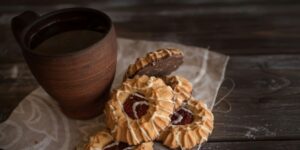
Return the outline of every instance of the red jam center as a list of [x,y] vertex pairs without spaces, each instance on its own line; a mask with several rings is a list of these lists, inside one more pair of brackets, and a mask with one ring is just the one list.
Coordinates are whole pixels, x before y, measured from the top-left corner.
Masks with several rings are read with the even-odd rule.
[[142,116],[146,114],[149,107],[147,101],[142,94],[136,93],[135,94],[131,94],[126,100],[124,104],[123,103],[124,110],[128,116],[132,119],[138,119],[142,117]]
[[173,125],[183,125],[192,123],[194,119],[193,116],[193,114],[188,109],[184,108],[181,108],[175,112],[171,117],[171,121]]
[[103,149],[106,150],[122,150],[126,148],[130,147],[127,143],[119,142],[119,143],[112,146],[109,146],[110,144],[106,146],[107,147]]

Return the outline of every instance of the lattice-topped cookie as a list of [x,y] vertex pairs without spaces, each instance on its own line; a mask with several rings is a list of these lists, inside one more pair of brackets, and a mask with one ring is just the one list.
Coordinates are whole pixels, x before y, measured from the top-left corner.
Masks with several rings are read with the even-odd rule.
[[88,143],[84,146],[84,150],[153,150],[153,144],[152,142],[142,143],[136,146],[128,145],[127,143],[114,141],[112,135],[106,130],[102,130],[104,131],[100,131],[94,135],[90,137]]
[[198,101],[196,100],[190,99],[178,109],[175,111],[171,117],[171,126],[166,129],[160,136],[158,139],[163,142],[163,144],[173,149],[179,148],[186,149],[190,149],[194,147],[199,144],[201,144],[206,141],[209,135],[213,129],[213,122],[214,118],[212,113],[202,101]]
[[174,92],[175,108],[176,109],[180,107],[184,101],[185,101],[191,98],[192,90],[192,84],[185,78],[181,76],[166,76],[168,77],[164,77],[163,79],[167,85],[168,85],[172,88]]
[[132,78],[136,75],[160,76],[165,76],[176,70],[183,62],[183,53],[178,49],[171,49],[165,48],[167,49],[159,49],[155,51],[147,53],[145,57],[143,57],[137,58],[136,62],[128,67],[126,74],[125,72],[124,81],[128,78]]
[[113,92],[111,98],[108,102],[105,109],[106,119],[107,124],[110,129],[113,136],[116,140],[128,143],[130,145],[137,145],[143,142],[153,141],[160,133],[163,130],[169,125],[171,120],[169,116],[173,113],[174,109],[173,92],[171,87],[167,86],[162,79],[154,77],[149,77],[144,75],[142,76],[137,76],[132,79],[128,79],[122,83],[121,87]]

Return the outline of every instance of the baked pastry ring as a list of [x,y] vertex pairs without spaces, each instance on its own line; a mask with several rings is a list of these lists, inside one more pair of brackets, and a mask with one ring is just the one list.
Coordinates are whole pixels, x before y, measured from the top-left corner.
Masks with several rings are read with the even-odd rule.
[[122,83],[121,87],[113,92],[111,99],[107,103],[105,110],[107,126],[111,129],[111,132],[113,136],[117,141],[121,141],[129,144],[130,145],[137,145],[143,142],[147,142],[153,140],[159,136],[160,132],[165,129],[169,125],[171,120],[169,116],[173,113],[174,109],[173,92],[171,87],[167,86],[162,79],[154,77],[149,77],[145,75],[141,76],[137,76],[132,79],[128,79]]
[[181,76],[166,76],[168,77],[164,77],[163,79],[167,85],[168,85],[172,88],[174,92],[175,108],[175,109],[179,108],[182,104],[182,103],[191,98],[192,90],[192,84],[185,78]]
[[165,130],[160,136],[158,140],[162,141],[162,143],[170,148],[174,149],[178,148],[185,149],[190,149],[194,147],[199,144],[201,144],[206,141],[208,137],[211,133],[213,129],[213,122],[214,118],[212,113],[202,101],[198,101],[196,100],[190,99],[174,113],[171,117],[172,121],[172,125]]
[[136,75],[160,76],[165,76],[176,70],[183,62],[183,54],[179,49],[175,49],[167,48],[165,49],[159,49],[155,51],[147,53],[145,57],[141,57],[137,59],[135,63],[130,65],[128,68],[126,74],[125,72],[124,81],[128,78],[132,78]]
[[135,150],[153,150],[154,149],[153,146],[153,142],[145,142],[147,143],[143,143],[141,144],[136,146]]
[[152,142],[142,143],[139,145],[135,146],[131,146],[126,143],[114,141],[112,136],[111,135],[108,131],[109,130],[104,130],[97,133],[89,138],[89,142],[84,146],[84,150],[116,150],[114,149],[123,150],[127,149],[134,150],[153,150],[153,144]]

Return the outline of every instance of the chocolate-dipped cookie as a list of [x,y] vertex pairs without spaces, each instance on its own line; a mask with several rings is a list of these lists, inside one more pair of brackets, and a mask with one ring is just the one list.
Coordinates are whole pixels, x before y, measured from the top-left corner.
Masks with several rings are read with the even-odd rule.
[[165,76],[176,70],[183,62],[183,54],[179,49],[175,49],[168,48],[164,49],[159,49],[155,51],[147,53],[145,57],[141,57],[137,59],[135,63],[130,65],[127,70],[125,74],[124,79],[125,80],[128,78],[132,78],[136,75],[140,75],[157,76],[157,77],[161,76]]

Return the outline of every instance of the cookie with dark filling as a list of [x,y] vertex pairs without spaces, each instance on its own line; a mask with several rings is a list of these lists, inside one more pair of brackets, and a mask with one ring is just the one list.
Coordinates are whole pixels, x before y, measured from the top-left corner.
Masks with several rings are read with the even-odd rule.
[[124,79],[125,80],[128,78],[132,78],[137,75],[141,75],[154,76],[159,77],[168,75],[172,72],[178,69],[178,68],[183,62],[183,53],[178,49],[164,48],[166,49],[159,49],[155,51],[147,53],[145,57],[141,57],[137,59],[135,63],[130,65],[127,70],[125,74]]
[[170,116],[174,110],[173,91],[171,87],[166,85],[162,79],[154,77],[149,77],[145,75],[141,76],[137,76],[132,79],[128,79],[122,83],[121,87],[115,90],[112,94],[111,99],[107,102],[105,110],[106,122],[107,126],[111,129],[111,133],[115,140],[130,144],[131,145],[137,145],[146,142],[152,141],[157,138],[162,131],[167,127],[168,127],[171,121]]
[[213,129],[213,122],[214,118],[212,113],[202,101],[192,99],[189,100],[179,108],[170,116],[171,120],[171,126],[164,130],[158,139],[160,141],[169,148],[174,149],[180,148],[183,149],[191,149],[196,146],[206,141],[208,137],[211,133]]

